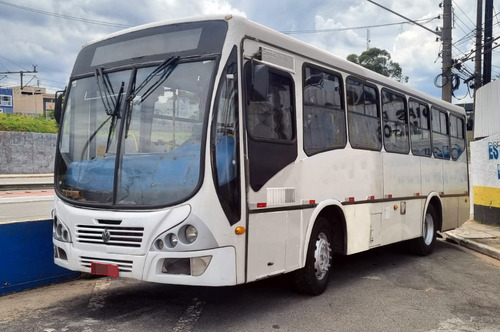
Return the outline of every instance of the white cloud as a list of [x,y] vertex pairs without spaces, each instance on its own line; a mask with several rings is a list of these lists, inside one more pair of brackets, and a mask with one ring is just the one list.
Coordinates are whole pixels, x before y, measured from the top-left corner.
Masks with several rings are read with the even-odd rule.
[[200,12],[204,15],[217,14],[232,14],[239,15],[245,17],[246,17],[246,13],[235,8],[230,5],[227,1],[211,0],[209,1],[202,1],[203,5],[202,6],[202,12]]
[[398,35],[395,39],[393,47],[390,51],[392,55],[392,59],[400,64],[403,69],[403,74],[410,77],[409,85],[428,93],[439,94],[434,89],[433,78],[441,72],[441,60],[438,56],[440,49],[440,43],[435,41],[435,35],[419,27],[412,27],[412,28]]
[[[404,21],[405,20],[365,0],[338,0],[334,1],[314,0],[281,0],[277,1],[261,0],[246,1],[240,0],[153,0],[137,2],[110,0],[17,0],[5,0],[14,4],[42,10],[52,13],[74,16],[86,19],[134,26],[164,19],[202,15],[231,13],[244,16],[279,31],[347,28],[351,27],[370,26],[371,41],[370,46],[388,50],[395,61],[399,62],[405,75],[410,76],[410,85],[439,97],[440,93],[433,83],[434,77],[440,72],[441,59],[436,60],[439,50],[439,45],[432,34],[418,27],[407,24],[375,28],[375,25]],[[117,27],[73,21],[20,9],[0,4],[0,17],[5,47],[0,50],[0,55],[12,61],[12,63],[0,57],[0,70],[30,70],[32,64],[38,64],[38,76],[42,78],[42,82],[60,88],[64,87],[72,68],[76,55],[84,43],[122,29]],[[367,28],[339,31],[292,35],[297,38],[345,58],[350,53],[359,54],[366,49]],[[432,18],[443,12],[438,6],[440,1],[390,0],[376,0],[381,4],[412,19]],[[475,20],[476,2],[468,0],[454,0],[455,16],[454,42],[471,32]],[[454,47],[454,57],[458,58],[474,47],[474,40],[468,37]],[[494,36],[500,35],[499,17],[495,16]],[[0,80],[0,85],[18,80],[18,75],[10,75],[8,79]],[[431,29],[442,25],[442,20],[435,20],[425,25]],[[493,57],[494,65],[500,66],[500,57],[495,53]],[[500,0],[495,0],[496,8],[500,8]],[[467,67],[473,70],[473,64],[468,61]]]

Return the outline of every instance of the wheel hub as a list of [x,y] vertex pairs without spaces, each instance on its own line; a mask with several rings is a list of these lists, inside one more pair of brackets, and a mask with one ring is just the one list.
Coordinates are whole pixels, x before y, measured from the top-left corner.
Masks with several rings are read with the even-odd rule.
[[424,225],[424,242],[426,245],[430,245],[432,242],[434,234],[434,223],[432,215],[428,214],[426,214]]
[[316,279],[321,280],[326,276],[330,266],[331,251],[327,236],[323,233],[320,233],[316,241],[316,249],[314,253],[315,262],[314,264]]

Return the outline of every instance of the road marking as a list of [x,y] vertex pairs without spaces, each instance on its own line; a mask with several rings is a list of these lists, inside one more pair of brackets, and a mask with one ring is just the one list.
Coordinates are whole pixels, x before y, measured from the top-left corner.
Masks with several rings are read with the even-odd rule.
[[172,330],[172,332],[192,332],[200,316],[203,309],[204,302],[200,301],[196,298],[194,298],[192,303],[186,310],[182,316],[181,316]]
[[50,201],[54,199],[54,195],[47,195],[43,196],[39,196],[19,197],[0,197],[0,204],[7,203],[20,203],[31,202],[46,201]]
[[102,278],[97,280],[91,295],[87,308],[91,311],[95,311],[101,309],[105,306],[105,300],[107,296],[107,291],[109,287],[111,282],[110,278]]
[[377,281],[381,280],[381,278],[377,276],[364,276],[366,277],[362,277],[362,279],[377,280]]

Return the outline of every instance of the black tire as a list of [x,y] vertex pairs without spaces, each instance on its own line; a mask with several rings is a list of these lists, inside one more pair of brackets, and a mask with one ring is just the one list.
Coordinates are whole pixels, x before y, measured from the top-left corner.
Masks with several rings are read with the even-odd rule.
[[432,253],[434,249],[435,245],[437,232],[438,218],[437,214],[433,206],[429,205],[426,212],[422,227],[423,227],[423,233],[421,237],[415,239],[410,242],[410,248],[413,253],[422,256],[426,256]]
[[295,272],[294,277],[295,288],[301,293],[311,295],[318,295],[322,293],[326,290],[330,278],[332,258],[331,251],[331,241],[332,239],[331,228],[326,218],[320,217],[314,225],[308,247],[305,266],[301,269]]

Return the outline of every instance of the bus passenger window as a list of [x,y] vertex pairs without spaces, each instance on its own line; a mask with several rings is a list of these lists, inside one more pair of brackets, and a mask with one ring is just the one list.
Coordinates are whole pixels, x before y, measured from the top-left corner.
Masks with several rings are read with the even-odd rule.
[[448,120],[448,115],[443,111],[438,110],[434,108],[432,110],[432,135],[433,153],[434,157],[444,159],[449,159],[450,157],[449,141]]
[[[464,119],[450,114],[450,125],[451,147],[451,156],[453,160],[457,161],[465,150],[465,144],[464,123]],[[466,161],[465,159],[462,161]]]
[[374,87],[366,85],[362,82],[353,78],[346,79],[349,138],[350,143],[353,148],[375,150],[380,150],[382,146],[378,92]]
[[412,154],[420,156],[425,156],[430,157],[431,155],[430,120],[429,106],[410,100],[409,105],[409,113],[410,131]]
[[406,100],[404,96],[396,94],[386,89],[382,89],[382,105],[384,125],[383,127],[384,139],[384,146],[386,151],[389,152],[400,153],[405,154],[409,152],[408,129],[407,119]]
[[345,115],[343,104],[342,95],[341,78],[335,75],[327,73],[315,68],[306,67],[304,80],[304,150],[309,155],[323,151],[339,148],[343,148],[346,144],[346,138]]
[[269,92],[266,101],[251,101],[249,105],[247,118],[248,124],[248,130],[251,136],[256,139],[291,142],[294,138],[292,99],[293,89],[293,83],[291,78],[269,71]]
[[281,170],[297,159],[296,131],[294,105],[295,91],[293,77],[288,73],[269,67],[267,96],[263,102],[250,99],[251,92],[252,68],[253,64],[250,60],[245,66],[245,80],[247,89],[245,110],[246,120],[245,126],[248,134],[249,184],[253,191],[257,192],[273,177]]

